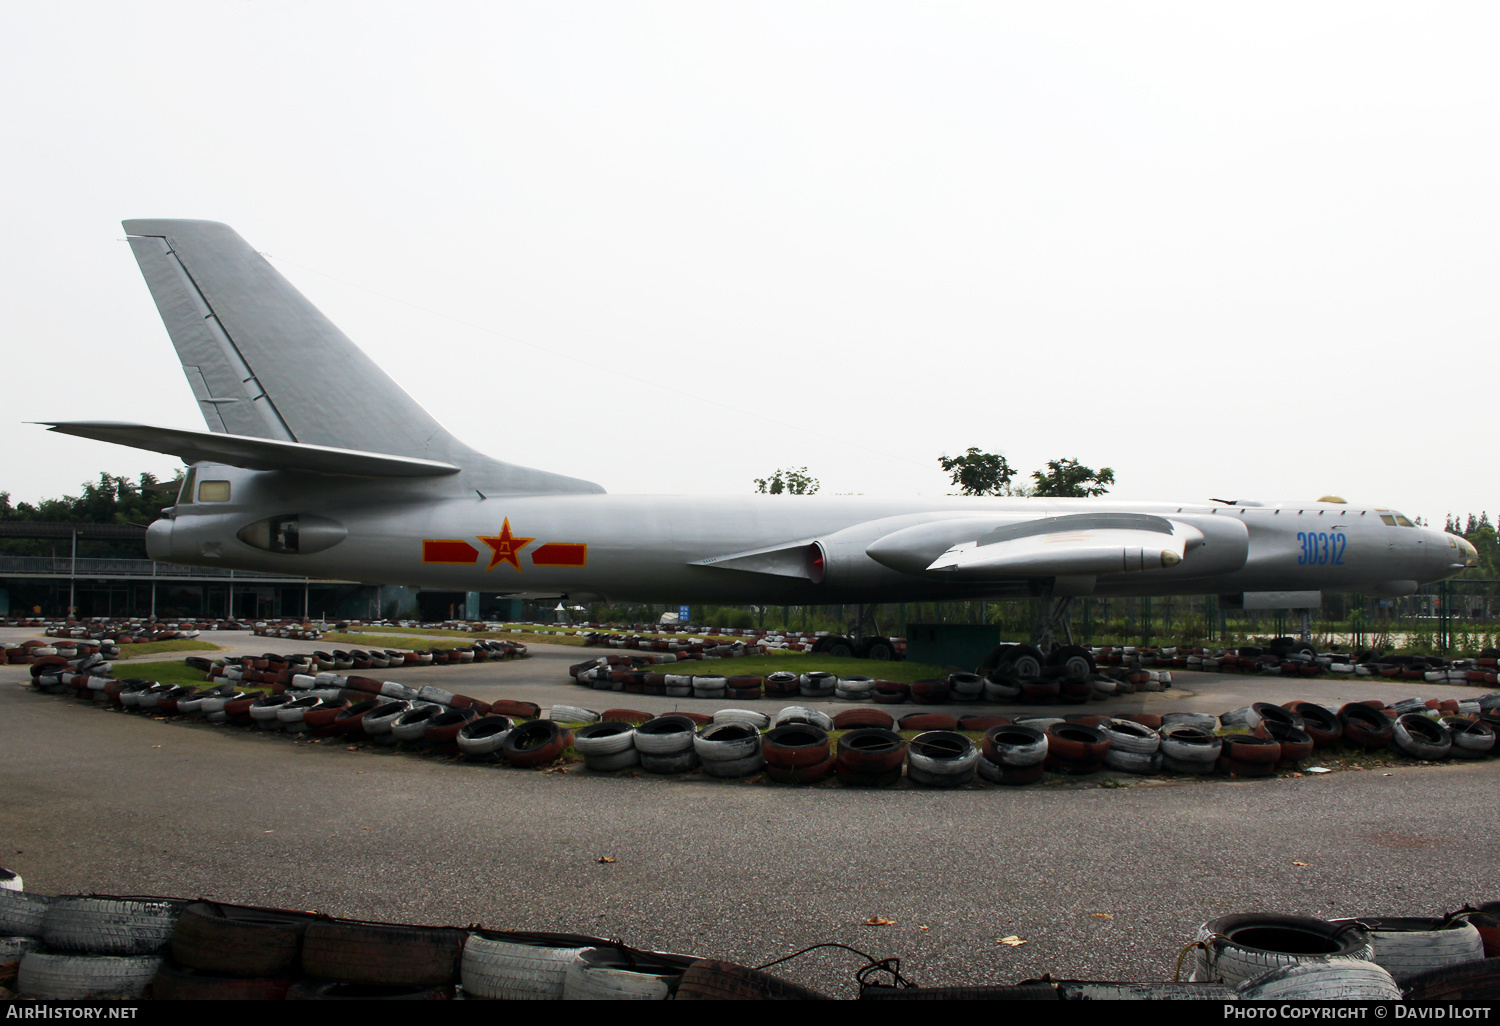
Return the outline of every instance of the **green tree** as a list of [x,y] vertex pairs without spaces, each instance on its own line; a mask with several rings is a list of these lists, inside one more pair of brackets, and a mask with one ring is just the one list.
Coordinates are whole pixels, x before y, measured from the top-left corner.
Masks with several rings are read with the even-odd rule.
[[1047,472],[1035,471],[1032,475],[1035,485],[1030,493],[1035,496],[1058,497],[1098,497],[1109,491],[1106,486],[1115,484],[1112,468],[1105,467],[1097,472],[1073,459],[1048,461]]
[[950,474],[951,483],[959,487],[961,494],[974,496],[1015,494],[1010,483],[1015,473],[1003,455],[982,452],[971,446],[963,456],[950,458],[942,455],[937,459],[942,469]]
[[820,486],[820,482],[808,474],[806,466],[794,469],[779,469],[768,479],[755,479],[757,493],[776,494],[809,495],[815,494]]

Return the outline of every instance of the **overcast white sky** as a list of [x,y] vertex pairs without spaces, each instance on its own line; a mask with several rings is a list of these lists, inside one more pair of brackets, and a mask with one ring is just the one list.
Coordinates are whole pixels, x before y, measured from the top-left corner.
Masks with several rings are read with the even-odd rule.
[[3,489],[20,501],[73,492],[100,472],[172,474],[172,459],[48,433],[24,420],[121,419],[200,429],[204,426],[118,223],[128,217],[201,217],[230,223],[462,439],[501,458],[597,481],[613,492],[744,493],[779,466],[806,466],[829,494],[940,495],[952,490],[935,459],[977,445],[1027,472],[1061,456],[1115,469],[1120,498],[1315,498],[1329,492],[1431,518],[1500,507],[1492,489],[1500,219],[1500,8],[1493,4],[1271,3],[630,3],[134,2],[8,4],[0,8],[0,72],[8,233],[0,251],[4,335]]

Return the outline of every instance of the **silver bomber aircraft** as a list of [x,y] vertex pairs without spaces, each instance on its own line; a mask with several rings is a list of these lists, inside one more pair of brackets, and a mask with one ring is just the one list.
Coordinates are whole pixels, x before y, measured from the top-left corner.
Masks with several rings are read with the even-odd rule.
[[52,430],[178,456],[190,466],[177,502],[147,531],[148,552],[159,561],[471,592],[666,603],[855,604],[1033,596],[1057,599],[1056,620],[1073,596],[1213,595],[1246,608],[1312,608],[1330,591],[1399,596],[1473,565],[1477,554],[1465,539],[1415,525],[1398,512],[1328,501],[1284,505],[1224,501],[1129,503],[1105,499],[973,498],[916,499],[616,496],[589,482],[499,461],[467,447],[443,428],[234,231],[223,224],[194,220],[129,220],[123,227],[210,430],[202,432],[114,422],[48,422]]

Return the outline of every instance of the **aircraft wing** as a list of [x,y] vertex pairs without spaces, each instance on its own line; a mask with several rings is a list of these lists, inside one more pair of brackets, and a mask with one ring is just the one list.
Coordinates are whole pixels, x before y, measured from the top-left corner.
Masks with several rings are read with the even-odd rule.
[[459,473],[460,467],[444,462],[230,434],[184,430],[110,421],[42,422],[52,431],[178,456],[187,463],[208,462],[256,470],[289,470],[331,475],[377,477],[432,477]]

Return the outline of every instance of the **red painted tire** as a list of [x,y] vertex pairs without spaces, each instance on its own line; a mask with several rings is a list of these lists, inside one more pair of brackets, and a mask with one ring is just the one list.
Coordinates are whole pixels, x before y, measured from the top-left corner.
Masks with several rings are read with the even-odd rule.
[[[345,734],[354,733],[363,735],[363,719],[366,714],[383,703],[384,699],[374,698],[366,698],[360,701],[347,705],[337,710],[333,722],[333,729],[336,734]],[[230,712],[230,706],[237,703],[229,703],[226,707],[226,712]]]
[[806,768],[819,765],[831,757],[829,734],[818,727],[800,723],[789,723],[770,730],[762,737],[761,750],[767,766],[782,769]]
[[1060,759],[1080,762],[1101,762],[1111,747],[1109,739],[1096,728],[1066,721],[1048,727],[1046,733],[1049,757],[1056,755]]
[[1023,680],[1021,686],[1021,701],[1026,703],[1039,704],[1054,704],[1059,701],[1061,694],[1061,682],[1057,680],[1044,681],[1038,680]]
[[1342,735],[1343,729],[1338,716],[1326,708],[1316,703],[1305,701],[1294,701],[1283,704],[1284,708],[1302,717],[1304,730],[1318,748],[1327,747],[1338,742]]
[[919,731],[923,732],[936,730],[949,731],[956,731],[958,727],[958,718],[944,714],[922,713],[914,713],[900,718],[899,725],[899,731]]
[[895,728],[895,720],[889,713],[869,708],[844,709],[833,718],[834,728],[838,730],[847,730],[865,727],[870,727],[890,730]]
[[1216,765],[1220,773],[1231,774],[1243,778],[1258,778],[1275,776],[1276,767],[1274,763],[1247,763],[1221,756]]
[[768,759],[765,768],[766,774],[778,783],[791,784],[811,784],[821,782],[836,771],[837,756],[830,752],[824,760],[816,765],[803,767],[783,767],[771,765]]
[[836,771],[841,781],[856,784],[882,784],[893,783],[900,778],[906,751],[906,742],[894,731],[877,728],[858,728],[841,735],[836,744]]
[[1266,764],[1274,767],[1281,758],[1281,745],[1274,740],[1253,735],[1226,735],[1222,737],[1221,759],[1243,764]]
[[489,713],[508,716],[514,719],[535,719],[540,716],[541,709],[537,704],[530,702],[500,699],[490,703]]
[[1350,744],[1367,749],[1384,748],[1389,744],[1394,732],[1393,721],[1382,712],[1372,708],[1367,703],[1349,703],[1340,709],[1339,716],[1343,739]]
[[532,720],[518,726],[508,734],[500,752],[505,761],[515,766],[527,768],[548,765],[561,757],[565,749],[573,743],[573,733],[550,720]]

